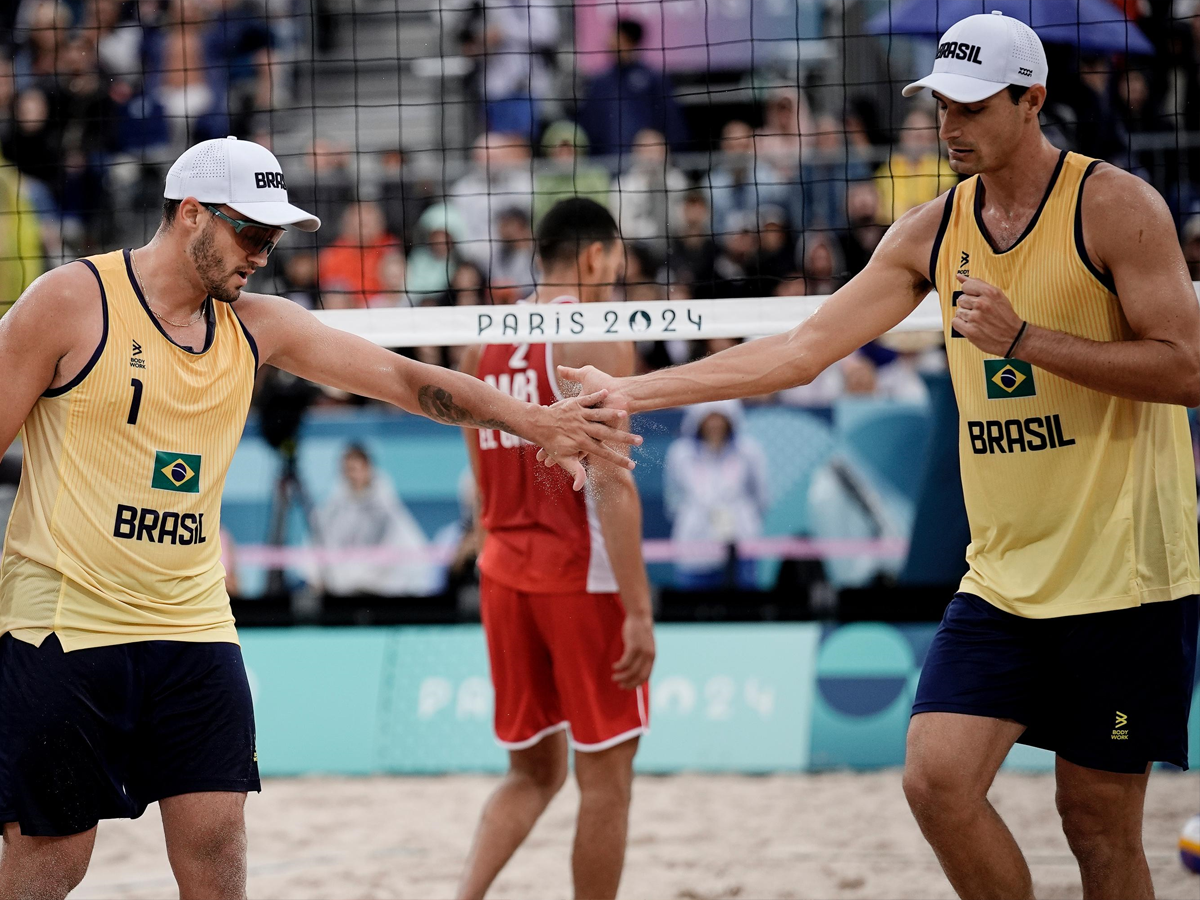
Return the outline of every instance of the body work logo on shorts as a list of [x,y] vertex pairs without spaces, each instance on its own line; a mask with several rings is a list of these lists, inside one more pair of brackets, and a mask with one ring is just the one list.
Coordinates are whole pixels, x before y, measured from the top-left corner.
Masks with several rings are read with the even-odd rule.
[[1015,359],[985,359],[984,363],[987,394],[989,399],[1003,399],[1011,397],[1028,397],[1037,395],[1032,367],[1029,363]]
[[1129,731],[1127,727],[1128,721],[1128,716],[1120,711],[1116,711],[1115,716],[1115,727],[1112,732],[1112,740],[1128,740]]
[[196,454],[176,453],[156,450],[152,483],[152,488],[176,492],[191,493],[199,493],[201,456]]

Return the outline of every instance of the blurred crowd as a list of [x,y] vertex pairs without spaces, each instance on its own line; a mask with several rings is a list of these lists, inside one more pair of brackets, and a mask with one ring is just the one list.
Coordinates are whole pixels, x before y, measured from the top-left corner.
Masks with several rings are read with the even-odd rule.
[[123,228],[117,212],[160,205],[163,168],[187,143],[232,133],[250,135],[263,131],[262,113],[281,103],[289,90],[290,65],[299,47],[294,15],[300,0],[10,0],[0,6],[0,200],[6,213],[15,206],[36,228],[5,229],[20,234],[20,247],[3,246],[5,260],[20,257],[29,276],[46,263],[105,248]]

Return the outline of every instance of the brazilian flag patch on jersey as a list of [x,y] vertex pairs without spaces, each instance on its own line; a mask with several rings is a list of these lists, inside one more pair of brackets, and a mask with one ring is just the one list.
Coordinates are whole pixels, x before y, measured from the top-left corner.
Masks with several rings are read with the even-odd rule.
[[201,460],[201,455],[161,451],[156,451],[151,488],[176,492],[191,493],[199,493]]
[[984,359],[987,395],[989,399],[1003,399],[1013,397],[1028,397],[1037,395],[1032,365],[1027,362],[1015,359]]

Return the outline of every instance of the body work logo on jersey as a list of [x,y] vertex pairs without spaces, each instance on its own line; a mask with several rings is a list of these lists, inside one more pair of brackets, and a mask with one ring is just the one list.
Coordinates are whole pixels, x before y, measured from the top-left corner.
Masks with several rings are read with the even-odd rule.
[[1015,359],[985,359],[984,363],[987,395],[989,399],[1003,399],[1013,397],[1029,397],[1037,395],[1032,366],[1027,362]]
[[143,350],[142,345],[137,341],[132,339],[132,344],[130,362],[130,366],[134,368],[145,369],[146,367],[144,358],[142,356]]
[[176,492],[191,493],[199,493],[201,456],[196,454],[176,453],[156,450],[152,483],[152,488]]

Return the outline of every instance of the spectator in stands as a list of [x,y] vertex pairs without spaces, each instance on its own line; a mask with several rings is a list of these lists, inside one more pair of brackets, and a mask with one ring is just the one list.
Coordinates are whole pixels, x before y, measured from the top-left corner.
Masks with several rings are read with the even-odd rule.
[[142,60],[143,32],[137,22],[123,15],[124,4],[119,0],[89,0],[84,29],[95,40],[100,67],[108,77],[133,85],[140,83],[142,76]]
[[280,294],[307,309],[317,308],[320,295],[318,279],[319,266],[317,253],[309,250],[298,250],[288,255],[282,267]]
[[446,201],[458,214],[463,226],[463,238],[459,245],[460,254],[486,273],[491,272],[493,243],[498,236],[498,220],[501,210],[520,209],[532,220],[533,216],[533,182],[528,141],[510,134],[486,133],[477,138],[472,149],[471,164],[466,174],[453,184],[447,194]]
[[381,291],[368,297],[367,306],[372,308],[387,307],[407,307],[413,305],[406,292],[406,261],[402,248],[398,245],[387,250],[378,261],[378,272]]
[[44,256],[38,219],[18,172],[0,154],[0,317],[8,310],[28,285],[41,274],[44,268]]
[[501,211],[497,219],[497,233],[492,255],[491,279],[492,283],[512,285],[523,297],[531,293],[534,285],[534,240],[530,219],[523,209],[511,207]]
[[272,72],[271,67],[275,59],[272,52],[273,36],[267,20],[267,11],[262,0],[218,0],[213,11],[212,21],[205,30],[205,43],[212,57],[221,61],[221,85],[226,95],[226,102],[231,118],[231,129],[237,133],[246,133],[251,127],[256,113],[271,109],[275,98],[274,82],[287,82],[282,69]]
[[70,7],[59,0],[35,0],[28,21],[29,25],[24,40],[18,48],[13,61],[17,90],[22,91],[39,86],[44,90],[51,90],[57,79],[60,56],[68,41],[75,18]]
[[739,211],[728,215],[726,230],[720,236],[718,244],[720,248],[714,266],[716,280],[715,295],[724,298],[739,298],[755,296],[758,289],[757,267],[758,239],[757,214],[751,211]]
[[938,196],[956,183],[957,177],[946,160],[940,156],[935,118],[923,108],[909,113],[904,120],[898,147],[876,173],[876,182],[880,200],[880,223],[888,226],[905,212]]
[[784,210],[778,206],[764,205],[758,211],[758,249],[753,268],[757,281],[753,292],[757,296],[774,296],[778,285],[794,271],[795,242]]
[[388,231],[396,236],[407,246],[411,246],[415,236],[417,222],[421,214],[433,201],[438,192],[431,178],[407,178],[405,171],[408,160],[404,151],[396,149],[382,153],[380,159],[382,174],[379,189],[379,201],[384,211]]
[[863,269],[881,240],[886,230],[884,226],[879,224],[879,195],[872,181],[857,181],[847,185],[845,193],[846,198],[847,228],[840,236],[847,274],[852,276]]
[[108,78],[102,79],[96,54],[96,45],[86,34],[71,40],[63,57],[60,78],[59,106],[65,125],[62,134],[62,148],[64,168],[60,200],[65,221],[79,238],[73,242],[82,253],[100,245],[111,235],[115,216],[108,189],[109,173],[105,164],[106,154],[114,145],[116,107],[111,99]]
[[451,305],[462,306],[478,306],[487,304],[487,282],[483,272],[471,262],[463,262],[457,269],[451,281],[450,288],[450,297]]
[[712,217],[706,194],[701,190],[692,190],[685,195],[681,211],[682,221],[678,229],[672,233],[668,254],[668,266],[672,274],[672,281],[679,281],[689,286],[691,295],[698,299],[713,297],[715,276],[714,267],[717,254],[717,247],[713,236]]
[[429,594],[437,575],[431,565],[420,558],[428,542],[421,528],[401,500],[389,478],[375,469],[370,456],[361,444],[350,444],[343,453],[340,476],[332,493],[319,509],[317,515],[321,545],[328,550],[359,550],[367,548],[388,548],[414,556],[412,561],[396,562],[355,560],[352,556],[326,564],[322,572],[326,592],[336,596],[351,596],[361,594],[391,596]]
[[587,136],[579,126],[567,120],[561,120],[549,126],[543,136],[543,149],[547,158],[545,165],[534,178],[533,220],[535,227],[545,213],[559,201],[574,196],[586,197],[604,205],[608,204],[611,177],[603,166],[587,161],[589,145]]
[[641,242],[625,241],[625,265],[622,277],[622,285],[623,299],[628,302],[640,302],[666,300],[666,290],[659,278],[660,263],[658,258],[649,245]]
[[1075,144],[1078,151],[1086,155],[1121,162],[1126,156],[1128,145],[1128,134],[1114,103],[1111,59],[1101,56],[1087,56],[1081,61],[1080,76],[1080,90],[1074,104],[1077,119]]
[[832,116],[823,115],[817,118],[814,153],[808,154],[801,171],[801,185],[792,190],[792,203],[789,209],[793,226],[798,229],[839,229],[845,227],[847,218],[846,183],[870,178],[871,170],[864,158],[862,149],[851,140],[842,123]]
[[758,155],[770,164],[782,183],[795,183],[800,170],[802,149],[806,151],[813,148],[815,128],[807,101],[801,92],[791,87],[782,87],[771,90],[764,105],[764,123],[757,131],[754,145]]
[[651,68],[642,61],[640,50],[643,38],[643,26],[637,20],[621,18],[617,22],[613,39],[614,61],[612,68],[592,79],[586,86],[578,114],[579,122],[589,136],[594,153],[599,156],[620,156],[629,153],[639,132],[649,129],[662,134],[670,147],[678,151],[685,149],[687,135],[685,123],[670,81],[659,69]]
[[29,87],[19,92],[14,102],[13,121],[6,138],[0,146],[5,158],[25,175],[38,180],[55,192],[60,188],[62,166],[61,143],[50,119],[50,106],[46,93],[38,87]]
[[399,241],[386,231],[385,220],[378,204],[371,202],[359,202],[348,207],[342,218],[338,235],[332,243],[321,251],[319,257],[319,277],[324,305],[329,308],[349,308],[366,306],[369,297],[385,290],[380,275],[380,264],[385,255],[398,249]]
[[797,260],[804,275],[810,293],[817,295],[826,295],[834,292],[847,280],[844,260],[837,242],[831,232],[817,231],[809,231],[802,235],[796,247]]
[[735,120],[726,124],[722,132],[720,161],[701,181],[708,189],[712,213],[712,230],[717,238],[731,229],[731,217],[738,213],[755,213],[761,204],[785,205],[787,201],[787,190],[771,166],[757,156],[753,130],[744,122]]
[[773,296],[781,297],[804,296],[808,293],[806,280],[801,272],[793,269],[779,281],[773,292]]
[[414,249],[408,260],[407,291],[414,304],[419,305],[427,301],[439,302],[448,295],[450,285],[462,259],[458,249],[464,234],[462,219],[455,209],[447,204],[434,204],[423,213],[418,224],[419,244]]
[[182,146],[211,136],[194,128],[204,116],[219,111],[223,100],[209,81],[210,72],[215,74],[220,67],[220,59],[213,58],[206,44],[204,31],[206,7],[181,0],[174,0],[163,32],[157,94],[165,109],[170,124],[173,143]]
[[628,167],[617,179],[616,188],[610,199],[611,210],[625,239],[641,241],[650,245],[660,254],[666,252],[673,225],[681,221],[682,198],[689,185],[688,178],[668,161],[665,138],[660,132],[644,128],[635,135]]
[[[318,136],[309,146],[304,158],[305,166],[288,170],[287,188],[292,202],[302,204],[325,222],[341,222],[348,206],[354,202],[356,195],[356,178],[351,168],[354,158],[349,146]],[[288,242],[294,249],[297,240],[310,246],[318,239],[314,236],[305,239],[302,234],[289,234]]]
[[478,63],[475,76],[483,107],[487,130],[517,135],[531,144],[540,129],[542,101],[549,96],[552,78],[552,60],[560,39],[560,22],[553,0],[478,0],[474,5],[476,11],[462,33],[464,55],[475,57]]
[[737,557],[735,543],[761,535],[763,518],[770,504],[766,457],[757,441],[744,434],[744,413],[738,400],[695,405],[686,410],[681,428],[682,436],[670,445],[665,459],[663,497],[666,513],[672,521],[672,540],[676,542],[675,585],[683,590],[709,590],[723,588],[753,589],[756,585],[754,561]]

